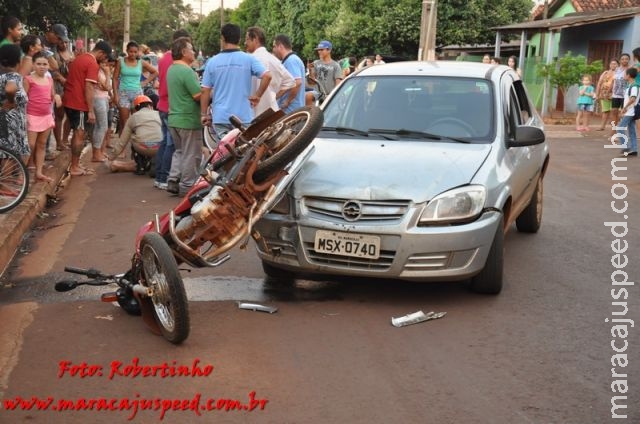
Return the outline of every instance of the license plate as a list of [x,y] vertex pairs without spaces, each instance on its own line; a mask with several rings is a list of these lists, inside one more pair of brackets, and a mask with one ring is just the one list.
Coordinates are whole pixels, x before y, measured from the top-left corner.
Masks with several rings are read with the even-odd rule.
[[315,236],[314,248],[316,252],[337,255],[348,256],[371,259],[378,259],[380,254],[380,237],[353,233],[347,233],[331,231],[317,230]]

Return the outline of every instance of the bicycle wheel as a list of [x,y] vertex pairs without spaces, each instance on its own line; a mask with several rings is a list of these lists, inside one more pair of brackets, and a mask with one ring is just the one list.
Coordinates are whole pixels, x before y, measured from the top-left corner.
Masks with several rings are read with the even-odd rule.
[[254,181],[258,183],[265,181],[272,175],[282,169],[305,149],[317,135],[321,128],[323,123],[323,114],[320,108],[313,106],[300,108],[283,117],[264,131],[273,131],[275,134],[266,142],[269,147],[269,151],[260,161],[253,176]]
[[29,176],[26,166],[18,156],[12,152],[4,148],[0,148],[0,213],[6,212],[17,206],[26,196],[29,184]]
[[179,344],[189,336],[190,326],[187,298],[182,279],[180,275],[177,263],[169,247],[160,234],[156,233],[146,233],[142,239],[140,245],[141,258],[143,269],[145,285],[152,288],[153,294],[151,298],[154,310],[154,316],[164,338],[173,344]]

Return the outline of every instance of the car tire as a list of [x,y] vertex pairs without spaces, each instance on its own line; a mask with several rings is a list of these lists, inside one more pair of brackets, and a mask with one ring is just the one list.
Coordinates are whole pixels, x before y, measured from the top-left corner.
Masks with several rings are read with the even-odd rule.
[[516,227],[519,232],[530,233],[537,233],[541,225],[542,221],[543,193],[543,181],[541,176],[537,182],[535,190],[529,204],[516,219]]
[[292,283],[295,279],[295,274],[289,271],[285,270],[275,267],[268,263],[262,260],[262,267],[265,274],[270,280],[280,282]]
[[504,251],[503,247],[504,243],[504,218],[501,218],[495,235],[484,267],[481,272],[472,278],[470,284],[470,290],[477,293],[486,294],[499,294],[503,286],[503,261]]

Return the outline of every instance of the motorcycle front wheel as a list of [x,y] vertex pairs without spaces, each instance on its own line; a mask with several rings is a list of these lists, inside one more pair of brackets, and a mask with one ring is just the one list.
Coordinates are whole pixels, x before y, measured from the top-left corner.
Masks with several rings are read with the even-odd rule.
[[305,106],[294,111],[280,119],[264,130],[271,131],[275,134],[265,143],[270,147],[268,153],[259,161],[252,179],[257,183],[264,182],[271,176],[285,167],[290,162],[294,160],[311,142],[317,135],[323,124],[323,113],[321,109],[315,106]]
[[177,263],[166,241],[157,233],[146,233],[142,239],[140,245],[140,251],[145,285],[151,288],[153,293],[151,299],[153,306],[154,317],[160,328],[163,337],[171,343],[178,344],[185,340],[189,335],[190,327],[187,298],[182,279],[180,275]]

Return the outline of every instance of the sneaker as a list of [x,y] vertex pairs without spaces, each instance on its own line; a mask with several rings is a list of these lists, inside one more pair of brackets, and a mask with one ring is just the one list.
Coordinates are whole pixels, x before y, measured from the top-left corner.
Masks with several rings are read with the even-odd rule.
[[636,150],[635,152],[631,152],[627,153],[627,156],[638,156],[638,152]]
[[176,181],[172,180],[168,180],[167,182],[167,186],[166,191],[171,194],[176,195],[178,195],[179,191],[179,183]]
[[169,183],[164,182],[154,181],[154,187],[159,189],[162,190],[167,190],[168,184]]

